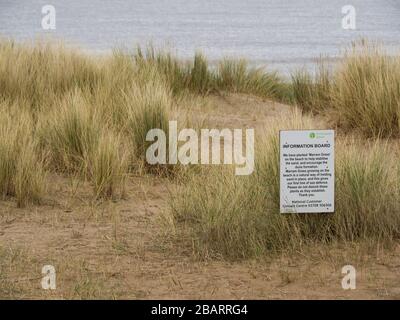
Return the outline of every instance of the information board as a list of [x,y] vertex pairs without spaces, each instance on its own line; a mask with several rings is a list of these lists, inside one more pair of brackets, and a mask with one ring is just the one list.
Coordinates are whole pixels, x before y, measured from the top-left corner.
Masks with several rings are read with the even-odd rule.
[[334,212],[334,134],[334,130],[291,130],[287,131],[280,131],[280,213],[325,213]]

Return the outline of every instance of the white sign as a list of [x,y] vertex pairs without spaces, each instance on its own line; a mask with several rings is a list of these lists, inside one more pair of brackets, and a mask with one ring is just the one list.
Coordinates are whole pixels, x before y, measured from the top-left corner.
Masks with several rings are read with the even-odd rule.
[[334,212],[334,130],[293,130],[291,131],[280,131],[280,213],[313,213]]

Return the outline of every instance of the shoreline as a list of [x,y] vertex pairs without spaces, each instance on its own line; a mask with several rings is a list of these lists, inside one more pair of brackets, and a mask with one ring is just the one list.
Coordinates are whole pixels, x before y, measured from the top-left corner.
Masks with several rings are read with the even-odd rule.
[[[344,59],[345,51],[349,49],[354,41],[344,43],[337,47],[337,52],[334,54],[319,53],[318,56],[296,57],[279,58],[271,59],[267,58],[257,59],[250,59],[244,54],[240,53],[234,54],[230,53],[224,54],[207,54],[207,50],[195,48],[189,51],[167,43],[154,45],[155,50],[171,53],[181,61],[185,62],[193,59],[194,55],[198,52],[203,54],[211,67],[216,67],[219,62],[224,59],[238,60],[243,59],[247,61],[250,67],[261,68],[266,68],[267,70],[276,72],[285,79],[289,80],[292,74],[301,71],[306,71],[314,75],[321,59],[328,65],[333,67]],[[64,45],[67,49],[78,51],[90,56],[101,57],[106,57],[113,53],[113,51],[118,50],[125,52],[134,52],[138,46],[145,48],[152,45],[152,41],[148,41],[128,46],[124,45],[117,46],[110,48],[91,48],[87,47],[78,41],[66,41],[51,35],[40,36],[34,39],[14,39],[0,34],[0,40],[11,40],[23,45],[24,44],[34,45],[36,43],[47,43]],[[393,44],[381,43],[378,41],[369,41],[367,42],[375,43],[385,50],[389,56],[395,56],[400,54],[400,44]],[[361,37],[357,42],[364,40]]]

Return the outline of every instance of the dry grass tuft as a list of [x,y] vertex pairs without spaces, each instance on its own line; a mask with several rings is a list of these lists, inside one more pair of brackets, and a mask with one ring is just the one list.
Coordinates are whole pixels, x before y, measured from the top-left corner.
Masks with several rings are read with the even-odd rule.
[[193,177],[189,184],[177,190],[177,194],[171,201],[172,212],[176,222],[184,222],[198,252],[203,255],[220,255],[231,258],[247,258],[292,250],[297,251],[308,245],[319,243],[325,244],[340,241],[352,241],[365,240],[377,243],[389,243],[400,238],[400,191],[396,175],[392,174],[400,160],[396,155],[386,148],[384,143],[377,141],[368,148],[362,143],[344,141],[338,141],[338,158],[336,172],[337,201],[335,214],[298,214],[284,215],[279,213],[279,161],[278,128],[297,129],[319,127],[310,120],[295,113],[291,120],[286,119],[270,127],[264,139],[260,140],[257,148],[255,172],[251,176],[245,177],[234,176],[233,170],[222,170],[218,168],[203,171],[201,175]]
[[314,79],[309,74],[302,72],[295,74],[292,78],[295,101],[307,112],[320,113],[330,110],[336,124],[348,130],[357,130],[369,137],[395,137],[400,135],[400,56],[390,56],[377,46],[363,42],[362,44],[355,44],[351,49],[347,51],[343,60],[330,76],[323,66]]
[[37,151],[36,143],[32,137],[34,133],[32,120],[27,113],[16,114],[11,113],[2,105],[0,119],[0,194],[4,197],[11,196],[16,197],[17,205],[22,207],[29,203],[39,203],[43,196],[45,185],[45,176],[43,163]]
[[124,195],[124,184],[126,176],[128,155],[126,150],[121,150],[121,144],[120,137],[112,134],[108,132],[109,133],[103,133],[99,140],[97,147],[93,152],[86,160],[86,166],[89,172],[89,178],[93,185],[96,198],[111,198],[118,194],[122,196]]

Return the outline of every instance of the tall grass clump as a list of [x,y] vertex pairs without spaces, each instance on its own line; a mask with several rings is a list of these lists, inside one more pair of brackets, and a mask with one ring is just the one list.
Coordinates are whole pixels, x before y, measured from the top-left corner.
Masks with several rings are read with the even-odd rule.
[[267,98],[276,99],[283,101],[289,101],[291,98],[290,86],[285,83],[278,76],[275,72],[268,72],[263,68],[249,67],[248,63],[243,59],[238,60],[226,59],[222,60],[216,67],[210,65],[206,58],[199,52],[195,54],[193,60],[185,61],[181,61],[169,52],[158,51],[149,46],[146,50],[138,49],[135,55],[135,60],[139,67],[151,65],[156,67],[159,73],[167,84],[169,85],[174,95],[188,91],[197,94],[205,95],[214,92],[223,91],[252,94]]
[[354,241],[358,238],[377,238],[382,241],[391,240],[400,236],[400,190],[396,175],[400,158],[389,150],[386,141],[376,140],[378,141],[368,143],[368,149],[360,143],[355,143],[339,146],[338,152],[340,155],[337,162],[337,187],[336,207],[339,214],[335,220],[335,228],[342,239]]
[[170,52],[168,52],[157,50],[150,46],[145,50],[138,48],[135,55],[135,60],[139,69],[142,68],[154,67],[158,71],[158,75],[170,88],[174,95],[182,94],[186,91],[194,93],[204,95],[214,90],[214,75],[210,69],[207,59],[199,52],[195,54],[193,61],[181,61]]
[[48,116],[44,115],[42,119],[39,131],[39,135],[42,147],[49,155],[51,164],[57,171],[64,172],[78,172],[84,170],[85,159],[97,148],[99,138],[101,131],[101,125],[94,111],[78,90],[67,94],[54,109],[52,113]]
[[332,214],[279,214],[279,177],[278,128],[296,129],[318,127],[309,120],[296,113],[291,121],[287,120],[272,127],[257,146],[255,171],[252,175],[245,177],[234,176],[233,170],[216,168],[204,170],[202,174],[194,177],[190,183],[179,189],[171,201],[171,209],[176,222],[183,223],[193,240],[197,252],[202,255],[220,256],[237,259],[262,256],[266,254],[279,253],[288,250],[301,250],[305,245],[353,241],[371,241],[375,243],[385,243],[400,237],[400,203],[398,186],[395,175],[391,174],[396,166],[396,161],[382,161],[393,158],[393,154],[383,147],[379,147],[379,143],[368,148],[361,144],[357,144],[347,152],[345,144],[339,143],[339,154],[336,166],[336,212]]
[[39,139],[43,153],[47,155],[52,169],[58,172],[70,174],[76,174],[91,183],[94,189],[95,198],[111,198],[124,193],[124,184],[127,171],[127,161],[129,150],[123,143],[119,135],[114,133],[112,126],[106,120],[100,117],[97,109],[78,91],[74,91],[65,95],[59,106],[54,108],[53,113],[48,116],[44,115],[39,126]]
[[45,175],[43,162],[37,151],[37,147],[32,137],[34,133],[32,122],[29,115],[24,113],[18,114],[11,114],[6,110],[1,107],[0,124],[0,193],[3,198],[11,196],[16,198],[18,207],[22,207],[30,203],[39,203],[43,196],[45,188]]
[[81,89],[82,93],[91,104],[96,107],[96,111],[103,122],[108,123],[118,129],[123,126],[126,118],[125,107],[129,100],[127,100],[127,95],[138,80],[139,77],[141,81],[148,81],[138,75],[138,69],[133,58],[121,50],[115,50],[111,56],[103,57],[100,69],[101,75],[94,84],[91,91],[85,88]]
[[88,170],[89,179],[93,185],[96,198],[112,198],[119,194],[123,197],[124,191],[124,186],[127,170],[127,163],[128,151],[122,149],[121,138],[109,132],[104,132],[99,139],[97,147],[90,156],[86,158],[86,166]]
[[299,71],[292,76],[292,85],[295,102],[306,112],[328,114],[335,124],[347,130],[356,130],[368,137],[399,137],[400,131],[400,56],[389,56],[377,45],[362,42],[353,44],[332,72],[330,73],[322,61],[314,77],[303,71]]
[[353,47],[347,54],[335,74],[332,95],[333,106],[337,114],[337,122],[346,128],[353,129],[357,129],[369,136],[398,136],[400,132],[400,58],[397,56],[393,57],[389,56],[379,48],[374,46],[363,44],[365,45]]
[[150,46],[145,49],[138,47],[134,57],[136,63],[139,68],[155,68],[158,73],[158,77],[162,77],[163,82],[169,86],[173,94],[178,94],[187,89],[189,70],[187,66],[176,58],[172,53],[158,50],[151,46]]
[[322,61],[321,61],[317,68],[314,76],[304,70],[296,71],[292,76],[292,86],[294,101],[304,112],[315,114],[319,114],[322,113],[331,107],[331,88],[332,82],[331,75],[329,71]]
[[150,130],[155,129],[159,129],[163,131],[168,138],[169,130],[169,121],[172,108],[173,102],[170,90],[164,84],[154,79],[143,84],[137,84],[131,92],[129,96],[130,103],[126,105],[126,130],[133,152],[135,158],[141,165],[150,169],[151,167],[147,166],[146,153],[149,146],[155,142],[148,140],[147,135]]
[[202,54],[198,52],[194,57],[193,64],[190,64],[188,68],[189,71],[187,75],[187,85],[190,91],[199,94],[204,95],[214,91],[215,83],[215,75],[209,69],[208,61],[206,59]]
[[217,87],[219,90],[223,90],[257,95],[263,97],[279,99],[284,99],[285,88],[282,81],[275,72],[267,72],[262,68],[250,68],[246,60],[242,59],[239,60],[225,59],[218,64],[217,79]]
[[48,43],[22,44],[18,44],[12,41],[0,41],[0,91],[3,97],[15,101],[23,100],[29,103],[30,107],[33,111],[46,110],[50,107],[55,99],[76,87],[91,89],[93,84],[95,84],[99,75],[99,71],[95,61],[76,51],[69,50],[60,45],[55,45]]

